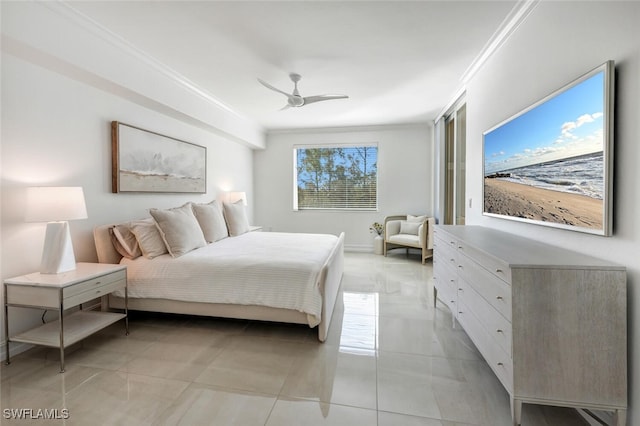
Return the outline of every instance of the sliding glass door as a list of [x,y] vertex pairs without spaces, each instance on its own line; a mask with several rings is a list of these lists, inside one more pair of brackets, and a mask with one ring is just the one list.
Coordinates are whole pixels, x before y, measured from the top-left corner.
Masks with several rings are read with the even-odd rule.
[[465,206],[466,152],[466,103],[458,106],[445,118],[444,135],[444,163],[445,167],[443,185],[444,196],[443,223],[448,224],[465,225]]

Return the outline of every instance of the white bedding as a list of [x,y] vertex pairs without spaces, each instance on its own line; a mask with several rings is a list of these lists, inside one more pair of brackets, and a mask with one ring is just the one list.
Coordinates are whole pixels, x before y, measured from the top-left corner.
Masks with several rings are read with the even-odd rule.
[[[258,305],[296,310],[307,314],[308,322],[312,328],[321,322],[322,297],[318,282],[322,268],[339,238],[333,235],[262,232],[250,232],[239,236],[227,238],[190,252],[178,258],[173,258],[168,254],[157,257],[151,260],[141,257],[134,260],[122,259],[121,263],[127,265],[128,285],[128,298],[151,298],[198,302]],[[115,295],[123,297],[123,293]]]

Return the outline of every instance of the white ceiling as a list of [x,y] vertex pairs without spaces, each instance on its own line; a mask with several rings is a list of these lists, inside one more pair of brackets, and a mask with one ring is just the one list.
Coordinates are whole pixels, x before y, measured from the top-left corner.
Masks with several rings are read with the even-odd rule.
[[[462,87],[461,77],[515,5],[517,1],[338,1],[253,1],[172,1],[168,2],[148,1],[88,1],[69,3],[76,9],[180,74],[236,112],[256,121],[267,129],[332,127],[424,122],[432,120]],[[327,101],[281,111],[287,97],[262,87],[255,79],[260,78],[289,93],[294,87],[288,76],[291,71],[303,75],[299,87],[302,96],[322,94],[348,94],[350,99]]]

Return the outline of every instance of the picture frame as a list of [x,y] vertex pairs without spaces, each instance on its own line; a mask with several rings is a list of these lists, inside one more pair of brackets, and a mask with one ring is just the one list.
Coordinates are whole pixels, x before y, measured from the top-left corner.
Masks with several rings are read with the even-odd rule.
[[112,139],[112,193],[136,192],[141,193],[206,193],[207,159],[206,147],[195,144],[117,121],[112,121],[111,125]]
[[604,236],[612,236],[614,93],[615,64],[611,59],[569,83],[522,111],[486,131],[483,135],[483,215],[488,216]]

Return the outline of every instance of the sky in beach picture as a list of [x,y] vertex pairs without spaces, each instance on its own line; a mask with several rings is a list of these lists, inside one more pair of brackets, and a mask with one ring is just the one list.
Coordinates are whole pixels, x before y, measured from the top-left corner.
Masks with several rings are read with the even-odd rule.
[[556,94],[542,103],[487,132],[484,136],[485,175],[497,172],[535,164],[539,164],[601,151],[603,150],[604,122],[604,84],[605,72],[601,71],[571,87]]

